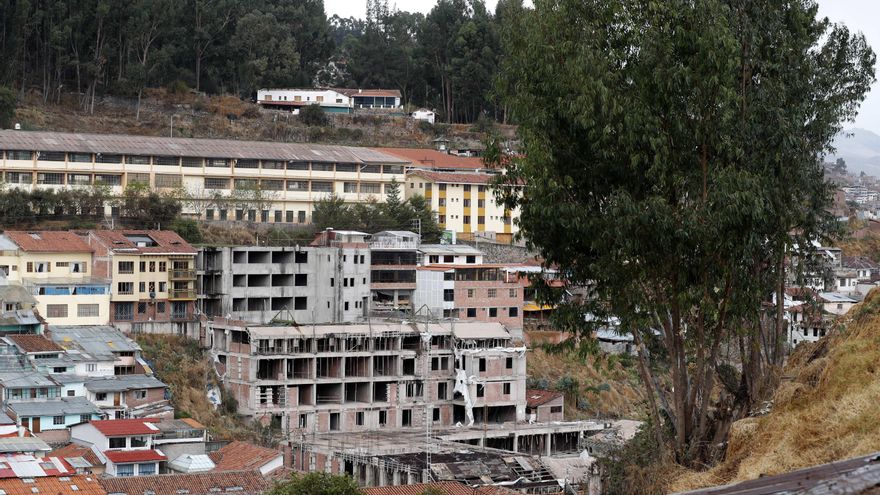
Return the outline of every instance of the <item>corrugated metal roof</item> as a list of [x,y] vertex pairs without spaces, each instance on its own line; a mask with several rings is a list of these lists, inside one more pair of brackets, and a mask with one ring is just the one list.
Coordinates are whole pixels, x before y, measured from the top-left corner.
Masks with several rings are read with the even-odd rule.
[[44,441],[37,437],[6,437],[0,439],[0,453],[17,453],[40,452],[49,452],[53,449]]
[[59,400],[41,402],[11,402],[7,404],[8,408],[15,412],[18,417],[30,417],[37,416],[46,417],[51,416],[70,415],[99,414],[100,410],[93,404],[84,397],[66,397]]
[[162,382],[154,377],[145,375],[115,375],[117,376],[98,377],[85,381],[85,388],[93,392],[115,392],[139,389],[160,388],[167,386]]
[[346,146],[252,141],[242,141],[223,139],[172,138],[112,134],[110,135],[32,131],[0,130],[0,149],[132,155],[149,155],[195,157],[324,162],[403,164],[409,161],[372,149]]

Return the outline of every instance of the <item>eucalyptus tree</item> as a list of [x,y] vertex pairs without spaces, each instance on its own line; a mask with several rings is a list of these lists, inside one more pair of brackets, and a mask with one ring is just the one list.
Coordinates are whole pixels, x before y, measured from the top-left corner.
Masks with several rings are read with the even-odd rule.
[[[655,425],[664,419],[671,432],[670,446],[678,461],[692,465],[712,459],[731,420],[743,415],[767,392],[770,372],[780,361],[781,323],[761,326],[762,306],[781,286],[786,256],[833,231],[826,209],[831,195],[820,165],[842,123],[853,119],[873,80],[875,56],[862,35],[818,17],[814,0],[788,0],[535,0],[534,10],[519,9],[503,30],[504,57],[497,89],[519,126],[523,147],[518,158],[500,155],[495,147],[489,158],[506,167],[501,196],[508,209],[520,208],[519,231],[547,262],[560,268],[572,283],[591,286],[595,297],[557,315],[560,327],[589,336],[593,319],[583,318],[584,312],[619,317],[622,330],[633,332],[639,351],[639,366]],[[668,371],[670,386],[663,386],[654,374],[660,364]],[[659,333],[659,352],[649,353],[645,342]],[[726,359],[731,349],[740,356],[737,362]]]

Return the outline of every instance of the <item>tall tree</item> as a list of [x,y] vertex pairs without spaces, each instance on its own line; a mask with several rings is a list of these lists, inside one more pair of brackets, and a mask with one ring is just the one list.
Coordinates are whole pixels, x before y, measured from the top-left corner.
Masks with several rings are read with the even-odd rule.
[[[844,121],[853,119],[874,78],[874,55],[862,37],[816,16],[818,6],[812,0],[696,0],[692,2],[645,2],[638,0],[536,0],[534,10],[517,18],[512,29],[505,30],[505,52],[518,54],[504,59],[498,87],[517,122],[524,147],[521,158],[504,157],[494,148],[489,159],[506,167],[502,200],[509,209],[520,208],[520,231],[549,264],[557,265],[573,283],[592,286],[597,297],[572,311],[619,317],[622,329],[633,333],[654,424],[660,424],[661,408],[673,433],[672,446],[678,461],[688,464],[706,463],[716,457],[730,421],[742,416],[765,394],[772,369],[779,364],[779,324],[762,325],[761,306],[784,280],[785,258],[831,232],[832,222],[825,210],[831,194],[822,176],[821,159]],[[725,345],[739,349],[743,364],[733,391],[719,386],[718,373],[726,364],[720,351]],[[564,328],[591,335],[585,319],[560,310],[558,322]],[[656,387],[651,371],[661,358],[672,379],[672,392]],[[658,331],[662,353],[649,354],[643,344]]]

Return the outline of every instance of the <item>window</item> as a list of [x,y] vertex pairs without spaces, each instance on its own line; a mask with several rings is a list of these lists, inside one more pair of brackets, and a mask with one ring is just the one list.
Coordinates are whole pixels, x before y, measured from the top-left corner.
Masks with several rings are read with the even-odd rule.
[[79,422],[82,423],[89,422],[91,419],[91,415],[87,414],[81,414],[80,417]]
[[464,199],[463,204],[464,207],[467,208],[471,206],[470,199]]
[[138,183],[148,186],[150,185],[150,173],[127,173],[127,184],[131,184]]
[[157,314],[164,314],[166,311],[166,303],[164,302],[157,302],[156,310]]
[[175,166],[179,165],[180,161],[179,157],[173,156],[153,156],[153,164],[158,165]]
[[106,401],[107,397],[107,393],[103,392],[98,392],[100,393],[96,393],[95,398],[96,401]]
[[77,304],[77,317],[99,317],[99,304]]
[[47,304],[47,317],[52,318],[64,318],[68,316],[68,304]]
[[361,193],[366,194],[381,194],[381,189],[380,184],[376,183],[361,183],[360,188]]
[[338,431],[340,428],[340,413],[330,413],[329,429],[332,431]]
[[131,448],[138,447],[143,447],[147,446],[147,438],[142,436],[138,436],[134,437],[131,437],[130,442],[130,446]]
[[311,181],[311,192],[333,192],[333,183],[331,182]]
[[378,415],[379,417],[378,422],[380,427],[382,426],[386,426],[387,422],[387,411],[383,410],[380,410]]
[[360,412],[356,412],[356,421],[355,421],[357,426],[364,426],[364,412],[362,411],[358,411]]
[[478,208],[484,208],[485,206],[485,200],[483,199],[478,199]]
[[436,422],[440,421],[440,409],[438,408],[433,408],[432,411],[432,421]]
[[245,168],[254,169],[259,168],[259,161],[255,159],[238,159],[235,165],[236,168]]
[[33,154],[31,151],[15,150],[8,150],[7,155],[8,159],[13,160],[33,160]]
[[131,295],[134,293],[133,288],[133,282],[118,282],[117,287],[117,294],[122,295]]
[[491,288],[487,290],[487,296],[490,298],[496,298],[497,296],[497,289]]
[[476,391],[476,395],[479,399],[480,398],[484,397],[485,393],[485,386],[481,384],[478,384],[477,387]]
[[153,475],[157,473],[156,468],[156,463],[139,463],[138,466],[138,475]]
[[203,159],[198,157],[183,157],[181,161],[183,167],[202,167]]
[[86,367],[87,368],[87,372],[95,372],[97,368],[97,365],[94,363],[88,363]]
[[294,300],[294,309],[297,310],[306,310],[307,308],[307,297],[295,297]]
[[306,274],[295,274],[294,281],[294,285],[297,286],[307,286],[308,284],[308,275]]
[[117,449],[126,448],[126,437],[108,437],[109,443],[109,449]]
[[446,302],[453,302],[454,300],[454,289],[444,289],[444,296],[443,300]]
[[42,151],[38,151],[38,160],[45,161],[56,161],[61,162],[65,161],[65,152]]
[[379,165],[363,165],[361,168],[361,173],[364,173],[377,174],[381,173],[381,166]]
[[287,191],[309,191],[309,181],[301,181],[287,180]]
[[447,398],[447,383],[442,383],[442,382],[437,384],[437,399],[440,400],[446,400]]
[[399,165],[384,165],[383,168],[383,173],[388,174],[402,174],[403,172],[403,167]]
[[114,316],[116,320],[133,320],[133,303],[129,302],[118,302],[114,304]]
[[32,173],[28,172],[6,172],[6,182],[10,184],[32,184]]
[[466,256],[466,263],[469,264],[475,264],[476,262],[476,256],[470,255],[468,256]]
[[357,164],[351,163],[338,163],[336,166],[336,172],[357,172]]
[[553,415],[554,414],[562,413],[563,407],[561,406],[551,406],[550,411]]
[[512,369],[513,367],[513,358],[509,357],[505,359],[505,368],[508,369]]
[[469,215],[465,215],[464,217],[463,215],[463,223],[467,225],[468,225],[472,222],[470,222],[470,217]]
[[134,274],[134,261],[120,261],[117,266],[118,268],[118,273],[123,274]]
[[206,161],[206,167],[214,167],[225,168],[229,167],[229,162],[227,159],[217,158],[207,158]]
[[312,163],[312,171],[334,172],[334,163]]
[[298,211],[298,218],[297,222],[300,223],[305,223],[306,219],[306,212],[304,211]]
[[412,410],[410,409],[406,409],[402,410],[402,425],[403,427],[407,427],[412,426]]
[[68,174],[68,185],[91,185],[92,179],[91,174]]
[[290,170],[309,171],[309,162],[298,162],[292,161],[287,163],[287,169]]
[[116,186],[120,186],[122,181],[122,176],[114,174],[95,174],[95,184],[97,185]]
[[510,307],[508,311],[508,316],[512,318],[517,317],[518,317],[519,308],[515,307]]
[[229,179],[225,178],[213,177],[206,177],[204,180],[204,189],[229,189]]
[[160,261],[158,265],[159,267],[159,272],[166,272],[167,268],[167,262],[161,261]]
[[156,174],[154,177],[155,187],[160,188],[173,188],[178,187],[182,185],[182,175],[162,174]]
[[507,382],[503,383],[503,394],[506,395],[510,395],[511,393],[511,383]]
[[56,185],[60,185],[64,184],[64,173],[37,173],[37,184]]
[[509,289],[509,296],[510,298],[514,298],[517,297],[517,290],[515,289]]
[[233,184],[236,189],[256,189],[258,185],[258,179],[234,179]]
[[472,298],[475,297],[475,289],[467,289],[467,296],[468,298]]
[[134,476],[134,464],[120,464],[116,466],[116,475],[119,477],[127,477]]
[[284,189],[284,180],[261,180],[261,188],[266,191],[280,191]]
[[61,416],[54,416],[53,419],[53,425],[64,425],[65,423],[65,419],[63,415]]
[[357,188],[357,183],[351,182],[344,182],[344,192],[347,193],[357,193],[358,189]]
[[485,217],[483,216],[478,216],[477,220],[479,225],[485,224]]
[[145,302],[138,302],[137,309],[137,313],[140,314],[145,314],[146,312],[147,306]]
[[467,308],[466,314],[468,318],[475,318],[476,316],[476,308]]
[[492,318],[496,318],[497,316],[497,308],[490,308],[488,309],[489,317]]

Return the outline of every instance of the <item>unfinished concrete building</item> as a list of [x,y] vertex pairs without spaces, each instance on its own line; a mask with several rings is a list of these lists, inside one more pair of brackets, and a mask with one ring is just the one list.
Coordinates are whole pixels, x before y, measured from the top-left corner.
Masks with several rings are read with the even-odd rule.
[[372,254],[371,263],[371,278],[372,310],[375,315],[390,315],[397,311],[418,310],[412,307],[413,296],[416,288],[416,269],[419,262],[419,253],[420,235],[407,231],[383,231],[372,235],[370,242],[370,246]]
[[427,422],[438,427],[461,423],[467,425],[521,421],[525,420],[525,347],[518,346],[500,324],[472,323],[439,324],[379,323],[352,325],[239,326],[215,322],[211,324],[213,354],[224,373],[222,379],[227,390],[236,396],[241,414],[279,423],[292,434],[373,429],[424,428]]
[[208,317],[220,317],[262,324],[275,320],[294,321],[300,324],[350,322],[362,319],[369,307],[370,289],[370,252],[366,245],[353,244],[342,246],[312,247],[251,247],[245,246],[223,247],[207,247],[200,249],[197,260],[200,310]]

